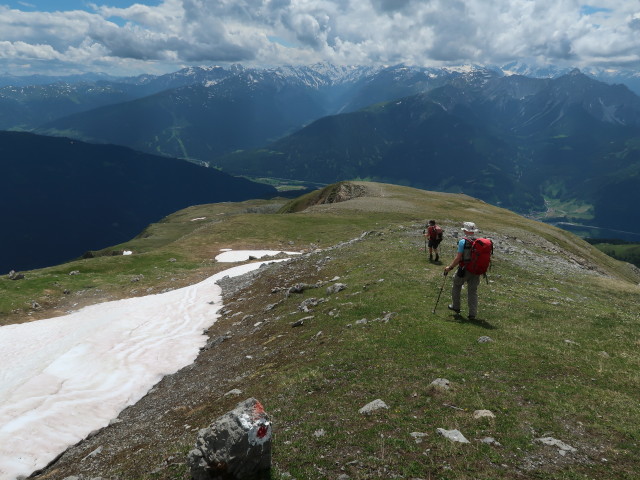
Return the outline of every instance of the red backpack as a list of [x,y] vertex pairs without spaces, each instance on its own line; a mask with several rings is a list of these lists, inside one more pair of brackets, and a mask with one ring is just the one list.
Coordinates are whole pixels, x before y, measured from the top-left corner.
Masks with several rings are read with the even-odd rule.
[[428,226],[428,230],[429,238],[432,240],[442,240],[443,238],[443,232],[442,228],[438,225]]
[[467,271],[473,274],[482,275],[486,273],[490,265],[493,252],[493,244],[491,240],[487,238],[481,238],[473,239],[465,238],[465,249],[469,248],[470,252],[469,261],[461,262]]

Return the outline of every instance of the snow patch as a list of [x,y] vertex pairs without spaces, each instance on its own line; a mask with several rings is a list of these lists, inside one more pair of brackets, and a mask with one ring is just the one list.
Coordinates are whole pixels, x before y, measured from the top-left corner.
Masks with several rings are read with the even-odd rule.
[[[91,431],[107,426],[124,408],[135,403],[166,375],[172,374],[194,361],[208,337],[202,332],[216,321],[222,305],[221,288],[216,284],[221,278],[238,276],[258,268],[269,261],[260,261],[229,268],[197,284],[165,293],[103,303],[87,307],[66,316],[0,327],[0,464],[0,480],[11,480],[44,467],[62,451],[86,437]],[[242,256],[263,256],[280,252],[262,252],[242,251]]]
[[266,256],[274,256],[283,253],[287,255],[299,255],[299,252],[264,250],[228,250],[216,256],[215,260],[219,262],[239,262],[249,260],[250,257],[257,258],[262,258]]

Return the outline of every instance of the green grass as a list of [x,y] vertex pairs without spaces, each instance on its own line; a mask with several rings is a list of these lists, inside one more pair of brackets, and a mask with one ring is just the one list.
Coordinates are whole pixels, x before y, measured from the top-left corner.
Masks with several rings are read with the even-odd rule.
[[[288,371],[273,372],[278,396],[265,400],[277,411],[276,422],[284,424],[283,443],[279,445],[278,467],[298,478],[335,478],[339,473],[333,462],[357,459],[367,467],[348,468],[351,478],[386,478],[432,474],[437,478],[510,478],[533,454],[547,457],[541,478],[632,478],[636,462],[640,410],[635,394],[640,386],[638,344],[637,291],[619,292],[614,286],[586,285],[589,278],[537,274],[533,283],[531,271],[510,267],[509,274],[481,286],[481,323],[454,319],[446,309],[447,295],[435,316],[431,312],[441,280],[440,269],[429,265],[416,253],[415,240],[388,240],[366,239],[338,259],[346,274],[340,280],[357,288],[343,297],[354,304],[341,309],[337,320],[322,314],[309,336],[321,328],[327,340]],[[556,437],[579,449],[575,456],[559,462],[552,448],[534,445],[533,439],[544,435]],[[434,433],[437,428],[459,429],[472,441],[472,445],[454,445]],[[358,408],[379,397],[391,408],[368,418],[358,414]],[[398,314],[391,322],[344,327],[360,318],[375,319],[388,310]],[[453,383],[452,391],[432,394],[427,385],[438,377],[445,377]],[[490,409],[498,417],[492,422],[474,420],[471,413],[478,409]],[[493,435],[504,446],[500,448],[479,444],[475,439]],[[428,434],[419,445],[408,434],[416,431]],[[627,307],[622,312],[609,300],[614,297]],[[495,341],[483,345],[476,341],[484,334]],[[316,439],[312,433],[323,428],[328,435]],[[573,300],[551,304],[557,297]]]
[[[315,251],[370,233],[360,240],[264,271],[250,288],[251,302],[243,302],[242,311],[267,321],[259,332],[245,340],[269,358],[257,361],[238,386],[264,404],[274,423],[273,478],[334,479],[343,473],[354,479],[423,478],[460,480],[533,478],[538,479],[637,478],[640,433],[640,306],[637,273],[571,234],[460,195],[439,194],[398,187],[370,185],[379,195],[287,214],[270,214],[284,202],[254,202],[192,207],[148,228],[142,236],[122,245],[139,252],[129,257],[99,257],[28,273],[25,281],[1,280],[3,318],[12,319],[6,310],[20,307],[4,298],[37,299],[56,282],[73,290],[94,288],[130,296],[130,290],[161,289],[172,276],[188,282],[224,267],[211,261],[220,248],[271,248]],[[472,322],[447,310],[452,279],[442,276],[442,266],[427,262],[421,231],[429,217],[445,226],[442,261],[452,259],[455,242],[450,235],[463,221],[472,220],[495,239],[539,254],[527,266],[520,251],[496,250],[489,283],[481,283],[479,320]],[[330,296],[323,287],[284,297],[271,294],[274,284],[327,281],[337,276],[348,288]],[[188,424],[203,427],[224,411],[224,402],[196,405]],[[303,316],[297,305],[307,298],[325,298],[302,327],[292,329],[291,322]],[[536,437],[552,436],[578,449],[576,453],[560,456],[556,449],[535,443]],[[178,464],[154,474],[139,474],[139,478],[188,479],[188,472]],[[458,445],[436,434],[436,428],[460,430],[472,443]],[[366,417],[357,410],[379,397],[390,407]],[[188,451],[186,445],[153,445],[154,455],[165,458],[177,451]],[[597,266],[603,275],[568,267],[578,260]],[[434,390],[429,384],[437,378],[447,378],[453,387],[447,391]],[[491,409],[495,420],[474,420],[474,410]],[[113,471],[126,472],[139,468],[122,461]],[[477,440],[493,436],[502,446],[487,445]],[[275,299],[283,302],[267,314],[264,307]],[[445,285],[436,313],[432,313],[443,280]],[[131,285],[133,275],[144,274],[144,279]],[[411,432],[426,434],[417,444]],[[395,313],[387,323],[378,320],[390,312]],[[490,336],[493,342],[478,343],[480,336]],[[312,204],[308,197],[296,203]],[[82,275],[67,275],[77,268]]]
[[616,259],[630,263],[640,268],[640,243],[633,243],[606,241],[589,240],[596,248],[606,254]]

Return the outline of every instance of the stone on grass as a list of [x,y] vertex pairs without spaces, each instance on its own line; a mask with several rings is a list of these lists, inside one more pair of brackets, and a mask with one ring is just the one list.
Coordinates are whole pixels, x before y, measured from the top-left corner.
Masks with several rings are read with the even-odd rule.
[[422,439],[427,436],[427,434],[422,432],[413,432],[409,434],[411,435],[409,436],[413,437],[416,443],[417,444],[422,443]]
[[498,446],[502,446],[501,444],[492,437],[485,437],[480,440],[480,442],[490,445]]
[[474,419],[482,419],[484,418],[495,419],[495,415],[489,410],[476,410],[473,415]]
[[238,389],[233,389],[224,394],[225,398],[227,396],[238,396],[242,394],[242,391]]
[[429,384],[433,387],[438,388],[445,390],[449,390],[450,388],[450,381],[446,379],[442,378],[438,378],[433,381]]
[[343,290],[347,287],[345,284],[341,283],[336,283],[332,285],[328,287],[327,286],[326,293],[330,295],[331,294],[337,293]]
[[8,278],[11,280],[20,280],[25,278],[24,274],[16,272],[15,270],[11,270],[8,275]]
[[378,410],[383,409],[387,409],[389,408],[385,403],[385,402],[380,399],[377,399],[362,407],[359,411],[360,414],[368,415]]
[[470,443],[459,430],[453,429],[455,430],[446,430],[438,427],[437,431],[439,434],[452,441],[462,443]]
[[188,460],[191,476],[195,480],[255,480],[269,478],[271,466],[271,445],[272,427],[268,416],[260,402],[253,398],[249,398],[239,404],[231,411],[220,417],[207,428],[200,430],[198,436],[195,448],[188,453]]
[[549,446],[553,446],[558,448],[558,453],[563,456],[569,453],[573,453],[577,451],[577,449],[565,443],[560,440],[550,437],[544,437],[535,439],[535,441]]
[[478,343],[489,343],[493,342],[493,339],[491,337],[487,336],[482,336],[477,339]]

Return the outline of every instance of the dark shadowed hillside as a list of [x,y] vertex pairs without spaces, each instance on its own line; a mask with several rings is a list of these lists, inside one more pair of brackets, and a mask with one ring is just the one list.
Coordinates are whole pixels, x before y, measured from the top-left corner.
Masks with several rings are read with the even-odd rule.
[[3,223],[3,234],[0,240],[0,272],[29,269],[60,263],[81,255],[86,251],[117,244],[138,234],[143,228],[180,208],[203,203],[240,200],[275,195],[275,190],[271,187],[255,183],[179,160],[144,154],[122,147],[88,144],[63,138],[54,138],[14,132],[0,132],[0,176],[4,184],[0,192],[0,212]]

